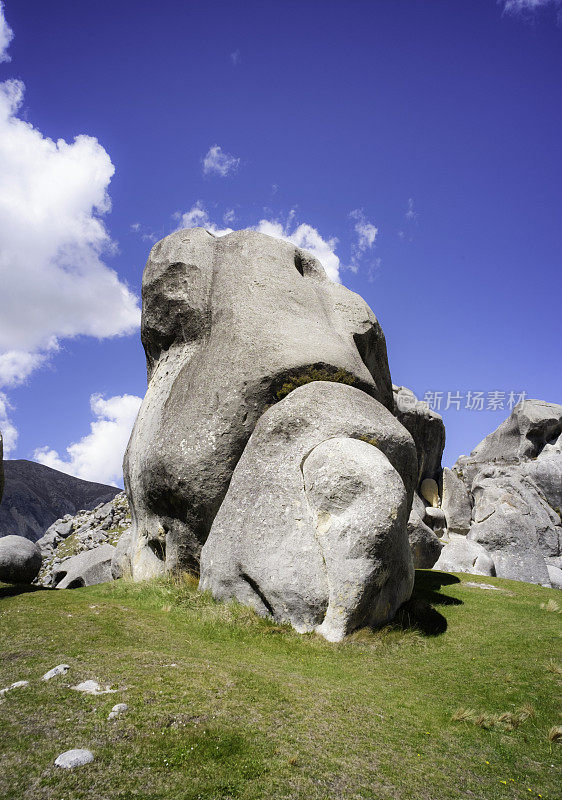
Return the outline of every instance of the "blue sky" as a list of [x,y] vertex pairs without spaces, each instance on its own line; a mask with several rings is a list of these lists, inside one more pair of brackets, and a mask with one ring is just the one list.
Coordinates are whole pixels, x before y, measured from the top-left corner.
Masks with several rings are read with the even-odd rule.
[[[254,226],[313,248],[333,276],[366,298],[385,330],[393,382],[411,387],[419,397],[440,391],[447,432],[446,465],[470,450],[508,414],[509,392],[562,403],[560,300],[562,257],[562,4],[554,0],[378,0],[222,2],[50,0],[5,0],[0,25],[0,112],[0,423],[12,458],[33,458],[91,479],[118,483],[122,450],[145,387],[145,366],[138,330],[138,299],[143,266],[152,243],[180,225],[197,223],[220,229]],[[484,409],[466,408],[469,393],[483,392]],[[487,410],[492,392],[504,392],[503,407]]]

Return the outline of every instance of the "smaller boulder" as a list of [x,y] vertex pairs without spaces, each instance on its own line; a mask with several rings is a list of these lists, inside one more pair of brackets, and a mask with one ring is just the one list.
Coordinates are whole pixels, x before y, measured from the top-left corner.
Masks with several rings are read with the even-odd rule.
[[433,530],[425,524],[419,514],[413,510],[410,514],[407,526],[409,542],[415,569],[431,569],[437,561],[444,546]]
[[491,576],[495,576],[495,569],[493,560],[482,545],[468,539],[463,535],[451,533],[434,567],[435,570],[447,572],[461,572]]
[[41,552],[37,545],[22,536],[8,535],[0,539],[0,581],[13,584],[30,584],[37,576],[41,568],[42,562]]
[[427,478],[422,481],[420,488],[420,492],[422,496],[432,507],[437,508],[439,505],[439,495],[437,482],[431,478]]
[[448,468],[444,468],[442,477],[443,483],[442,496],[442,502],[441,506],[445,514],[447,523],[446,527],[450,532],[466,535],[470,528],[471,524],[472,506],[468,492],[464,483],[457,475],[454,471]]
[[113,693],[117,692],[108,686],[102,687],[97,681],[90,679],[70,688],[74,690],[85,694],[98,695]]
[[114,706],[108,716],[108,721],[116,718],[128,710],[128,705],[125,703],[119,703]]
[[94,549],[84,552],[65,560],[59,565],[54,574],[54,585],[56,589],[78,588],[112,581],[111,564],[115,549],[112,545],[104,544]]
[[13,683],[9,686],[1,690],[0,691],[0,698],[2,698],[9,692],[13,690],[27,687],[29,684],[29,682],[25,680],[20,680],[22,681],[17,681]]
[[438,536],[442,536],[446,527],[446,520],[444,512],[441,508],[427,507],[425,511],[424,521]]
[[86,749],[72,749],[59,755],[54,762],[56,766],[66,769],[72,769],[93,762],[94,756],[90,750]]
[[42,676],[42,681],[47,681],[59,675],[64,674],[71,668],[68,664],[60,664],[50,670]]

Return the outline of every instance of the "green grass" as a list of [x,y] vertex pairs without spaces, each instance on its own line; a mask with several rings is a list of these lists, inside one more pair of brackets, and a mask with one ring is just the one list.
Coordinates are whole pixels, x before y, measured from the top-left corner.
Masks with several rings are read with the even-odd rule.
[[289,376],[280,388],[275,393],[276,400],[279,401],[285,397],[295,389],[306,384],[317,381],[337,382],[352,386],[357,383],[357,378],[350,373],[343,369],[323,368],[310,368],[305,371],[294,375]]
[[[235,604],[220,604],[196,592],[193,579],[133,584],[125,581],[70,591],[0,589],[1,688],[21,679],[31,684],[7,695],[0,707],[0,798],[7,800],[56,800],[132,798],[178,800],[249,798],[433,800],[492,798],[559,798],[560,742],[551,732],[561,724],[557,706],[561,683],[560,616],[546,607],[559,596],[554,590],[487,577],[481,581],[501,587],[502,592],[464,585],[481,578],[418,571],[414,598],[404,609],[397,624],[376,632],[360,631],[343,644],[333,645],[314,635],[300,636]],[[55,756],[72,747],[88,747],[96,754],[94,763],[69,772],[53,767]],[[73,692],[69,687],[90,677],[117,689],[116,693],[94,697]],[[44,684],[40,675],[62,661],[72,665],[68,673]],[[112,705],[126,701],[130,711],[112,722],[106,720]]]

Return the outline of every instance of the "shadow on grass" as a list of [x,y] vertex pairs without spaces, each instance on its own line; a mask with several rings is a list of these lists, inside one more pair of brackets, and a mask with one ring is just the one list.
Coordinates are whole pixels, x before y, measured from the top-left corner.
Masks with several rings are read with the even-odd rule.
[[18,584],[10,585],[0,584],[0,599],[4,598],[17,596],[21,594],[43,591],[50,591],[52,590],[45,587],[40,587],[32,585],[22,584]]
[[435,636],[444,633],[447,628],[447,619],[433,606],[456,605],[463,605],[462,600],[443,594],[438,590],[443,586],[460,583],[460,579],[453,575],[447,573],[422,570],[416,570],[414,587],[411,599],[403,604],[398,612],[395,622],[399,627],[406,629],[415,629],[427,636]]

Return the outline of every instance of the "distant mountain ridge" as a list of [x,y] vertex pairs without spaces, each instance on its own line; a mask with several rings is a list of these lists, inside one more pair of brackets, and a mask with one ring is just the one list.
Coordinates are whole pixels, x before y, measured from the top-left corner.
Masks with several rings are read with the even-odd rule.
[[68,514],[75,515],[78,510],[95,508],[98,504],[110,501],[123,490],[116,487],[83,480],[34,462],[23,460],[3,460],[5,482],[3,495],[0,505],[0,537],[8,535],[20,535],[36,542],[54,521]]

